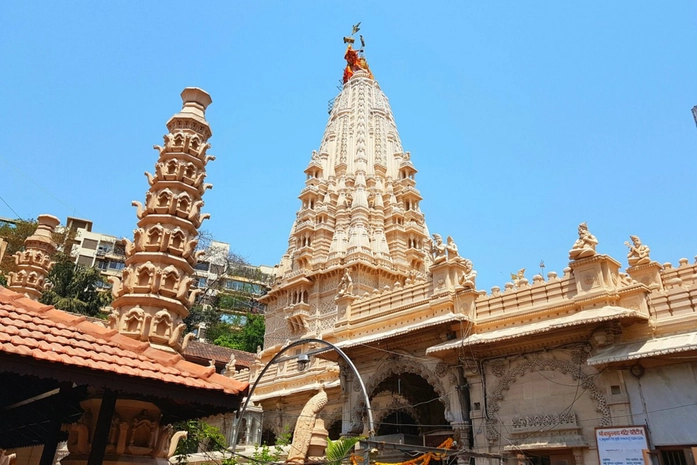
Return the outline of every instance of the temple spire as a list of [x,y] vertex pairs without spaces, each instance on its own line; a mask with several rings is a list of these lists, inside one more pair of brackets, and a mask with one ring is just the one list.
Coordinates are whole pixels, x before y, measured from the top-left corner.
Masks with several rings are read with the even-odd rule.
[[182,92],[183,108],[167,122],[168,133],[164,137],[164,147],[155,146],[159,153],[154,175],[146,172],[150,187],[146,194],[145,205],[135,200],[138,220],[133,242],[127,240],[127,259],[122,278],[110,278],[113,284],[114,308],[109,324],[123,334],[165,348],[177,350],[181,349],[181,337],[185,326],[183,322],[196,296],[196,291],[190,293],[193,271],[197,261],[198,228],[210,214],[200,212],[204,204],[202,194],[213,185],[204,182],[206,175],[206,164],[215,158],[206,154],[211,131],[204,113],[211,100],[209,94],[198,88],[187,88]]
[[[329,290],[336,288],[339,279],[349,267],[354,286],[353,295],[360,296],[420,276],[426,277],[431,261],[429,232],[419,205],[421,198],[415,182],[416,171],[410,153],[403,150],[396,124],[387,98],[373,78],[363,54],[363,49],[354,50],[355,34],[361,29],[359,23],[354,26],[352,36],[343,38],[347,48],[346,55],[345,84],[334,102],[319,148],[312,151],[305,173],[305,185],[299,196],[301,204],[289,237],[289,247],[277,269],[280,280],[265,299],[268,304],[266,346],[309,334],[314,328],[331,328],[337,317],[329,311],[335,308],[334,296]],[[310,310],[310,305],[324,310],[317,313]]]

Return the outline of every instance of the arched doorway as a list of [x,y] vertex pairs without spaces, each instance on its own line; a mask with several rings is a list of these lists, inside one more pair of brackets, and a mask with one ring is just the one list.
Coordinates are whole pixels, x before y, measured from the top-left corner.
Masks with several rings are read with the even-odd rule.
[[445,417],[445,407],[439,395],[427,380],[417,374],[408,372],[391,374],[379,383],[371,392],[371,404],[377,419],[376,426],[377,435],[401,434],[413,436],[427,436],[431,433],[441,432],[452,429]]
[[377,436],[382,436],[396,434],[403,434],[413,436],[419,436],[421,432],[420,427],[415,419],[407,412],[397,410],[390,413],[381,420],[378,424]]

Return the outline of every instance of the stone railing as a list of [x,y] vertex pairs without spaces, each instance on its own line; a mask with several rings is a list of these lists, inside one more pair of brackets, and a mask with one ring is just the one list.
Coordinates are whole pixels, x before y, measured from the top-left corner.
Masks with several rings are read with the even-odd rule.
[[411,284],[404,287],[396,285],[391,289],[386,289],[380,290],[353,303],[351,310],[351,320],[356,320],[388,313],[394,313],[404,309],[428,303],[431,294],[429,282],[419,282],[419,283]]
[[555,273],[550,273],[547,281],[537,280],[530,285],[525,282],[522,286],[516,287],[509,286],[502,293],[498,288],[494,288],[492,294],[480,295],[476,302],[477,321],[499,318],[503,316],[511,316],[528,311],[533,308],[540,310],[557,306],[572,302],[572,298],[576,293],[576,283],[574,278],[567,273],[562,278],[558,278]]

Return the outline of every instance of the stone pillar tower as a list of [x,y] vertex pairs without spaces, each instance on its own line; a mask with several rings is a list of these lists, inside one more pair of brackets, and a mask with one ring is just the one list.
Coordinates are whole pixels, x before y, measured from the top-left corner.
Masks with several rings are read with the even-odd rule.
[[38,217],[38,225],[34,234],[28,237],[24,242],[25,250],[17,252],[14,256],[19,271],[9,273],[8,288],[16,292],[24,294],[34,300],[38,300],[43,292],[46,284],[45,279],[52,265],[51,256],[56,252],[56,245],[51,236],[59,223],[59,219],[51,215],[45,214]]
[[196,251],[198,228],[210,214],[201,214],[203,192],[213,185],[204,183],[206,163],[215,158],[206,154],[211,131],[205,116],[205,110],[212,101],[208,93],[198,88],[187,88],[182,92],[183,108],[167,122],[169,133],[164,136],[164,147],[154,146],[159,152],[159,158],[155,166],[155,175],[146,172],[150,188],[146,194],[145,206],[136,200],[138,222],[133,242],[127,240],[126,255],[126,267],[121,278],[112,278],[114,301],[110,325],[125,335],[168,350],[180,350],[182,332],[185,327],[183,321],[196,295],[188,291],[193,281],[192,274],[198,258]]

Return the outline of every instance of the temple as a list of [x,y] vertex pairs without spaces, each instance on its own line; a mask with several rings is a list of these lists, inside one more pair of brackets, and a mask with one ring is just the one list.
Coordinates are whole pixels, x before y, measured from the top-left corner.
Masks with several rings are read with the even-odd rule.
[[[252,354],[211,350],[183,335],[183,321],[197,296],[192,287],[196,264],[206,251],[197,251],[199,226],[209,216],[202,211],[211,132],[205,113],[211,96],[196,87],[182,92],[183,108],[169,120],[163,146],[156,146],[157,159],[143,203],[136,201],[138,223],[132,240],[125,240],[123,275],[112,277],[113,309],[106,322],[94,322],[35,302],[45,288],[57,218],[42,214],[37,229],[15,257],[18,269],[0,292],[0,409],[7,413],[0,416],[0,465],[12,461],[3,449],[11,449],[19,463],[49,465],[56,459],[60,441],[67,436],[65,464],[131,463],[168,464],[181,436],[173,431],[171,422],[203,417],[220,427],[232,446],[273,443],[275,437],[295,432],[287,463],[322,463],[328,438],[363,437],[362,451],[380,453],[378,463],[428,464],[430,460],[520,465],[692,464],[697,453],[697,395],[694,388],[697,353],[697,262],[681,257],[676,265],[656,262],[639,231],[626,231],[628,253],[623,262],[604,253],[603,241],[581,217],[577,231],[569,231],[569,250],[557,251],[569,260],[563,271],[527,276],[524,268],[490,291],[477,289],[477,268],[448,233],[428,231],[416,182],[418,155],[404,150],[390,105],[367,63],[363,37],[355,48],[359,22],[345,42],[342,90],[334,100],[319,146],[309,154],[304,186],[299,186],[300,205],[270,290],[258,300],[267,305],[265,344]],[[251,409],[235,424],[231,412],[239,414],[247,394]],[[210,463],[208,454],[188,463]],[[28,458],[29,450],[40,450],[40,457]]]
[[[522,269],[509,282],[488,291],[477,290],[475,263],[460,254],[453,236],[430,233],[421,210],[414,157],[403,148],[389,102],[368,67],[362,50],[354,50],[349,36],[341,91],[334,101],[319,147],[311,152],[287,249],[277,268],[277,281],[264,299],[267,306],[265,344],[251,368],[249,381],[254,381],[277,354],[293,346],[267,370],[251,397],[264,411],[263,438],[273,438],[294,425],[307,401],[323,386],[329,400],[320,415],[332,438],[349,435],[373,435],[380,443],[433,447],[454,438],[461,458],[540,464],[597,464],[605,451],[597,431],[615,434],[614,426],[637,425],[633,438],[668,460],[696,445],[697,404],[691,391],[692,365],[696,360],[697,265],[683,258],[676,267],[651,261],[649,248],[631,233],[626,271],[617,259],[602,253],[602,240],[591,233],[591,226],[581,222],[576,240],[569,235],[569,266],[562,271],[528,277]],[[357,379],[341,358],[304,339],[322,339],[340,348],[355,363],[371,403],[366,405]],[[670,421],[677,405],[682,406],[680,426]],[[370,431],[366,414],[369,407],[375,419],[375,431]],[[389,461],[405,460],[410,456],[397,453]]]

